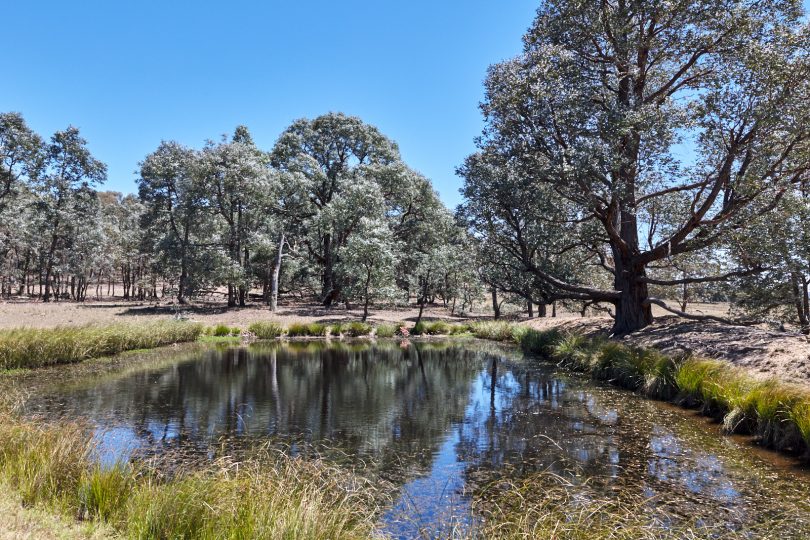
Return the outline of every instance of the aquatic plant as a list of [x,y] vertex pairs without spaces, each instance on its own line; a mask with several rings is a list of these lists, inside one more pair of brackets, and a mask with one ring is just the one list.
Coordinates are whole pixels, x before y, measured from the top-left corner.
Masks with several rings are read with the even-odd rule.
[[248,331],[260,339],[273,339],[279,337],[284,334],[284,329],[280,324],[273,322],[254,322],[248,326]]
[[195,341],[203,332],[203,325],[179,321],[158,321],[145,323],[96,326],[59,327],[44,329],[25,328],[0,331],[0,369],[31,368],[55,364],[77,362],[88,359],[112,355],[131,350],[153,348],[173,343]]

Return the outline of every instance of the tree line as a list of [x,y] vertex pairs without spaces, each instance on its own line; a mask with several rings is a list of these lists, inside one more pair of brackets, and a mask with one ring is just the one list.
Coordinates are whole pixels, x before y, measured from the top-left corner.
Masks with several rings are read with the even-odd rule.
[[377,302],[428,304],[439,300],[453,309],[465,309],[473,300],[475,270],[467,262],[468,237],[439,199],[429,180],[404,164],[396,144],[378,130],[357,118],[335,113],[292,123],[268,152],[257,147],[246,127],[239,125],[231,136],[195,149],[165,140],[141,162],[137,196],[97,190],[106,179],[106,167],[92,156],[76,127],[58,132],[47,142],[31,130],[19,113],[0,114],[0,141],[2,149],[1,248],[3,293],[34,296],[49,301],[67,298],[82,301],[94,287],[96,296],[119,285],[124,298],[146,299],[171,296],[182,305],[195,297],[226,289],[228,306],[245,306],[251,293],[275,311],[280,293],[309,300],[314,297],[326,307],[339,302],[361,305],[366,318],[370,304]]
[[342,303],[368,306],[374,302],[417,303],[421,309],[434,301],[463,312],[487,295],[497,317],[504,301],[543,316],[564,304],[568,310],[607,312],[614,318],[614,334],[630,333],[651,324],[653,305],[690,319],[727,319],[686,312],[691,301],[728,300],[737,323],[777,317],[810,331],[810,35],[800,0],[605,1],[544,0],[523,40],[522,54],[489,67],[481,109],[485,126],[474,153],[459,167],[464,201],[453,213],[443,206],[428,180],[403,163],[396,144],[362,120],[336,113],[292,123],[269,150],[258,149],[246,128],[238,127],[231,136],[195,149],[165,141],[141,162],[138,196],[98,192],[107,170],[89,152],[75,127],[57,133],[47,143],[29,129],[18,113],[0,116],[0,247],[3,256],[0,277],[3,294],[29,294],[48,300],[66,297],[83,300],[89,288],[122,283],[126,299],[172,295],[179,303],[224,286],[229,306],[245,306],[252,291],[274,310],[281,295],[315,298],[325,306]]

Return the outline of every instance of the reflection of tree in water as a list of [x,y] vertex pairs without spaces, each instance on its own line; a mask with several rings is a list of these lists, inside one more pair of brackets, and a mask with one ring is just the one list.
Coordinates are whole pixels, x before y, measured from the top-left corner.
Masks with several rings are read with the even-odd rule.
[[132,374],[89,388],[83,388],[59,397],[57,410],[68,411],[99,420],[102,425],[129,425],[146,446],[169,446],[204,451],[217,441],[242,447],[246,441],[261,441],[270,436],[310,443],[325,441],[349,455],[381,463],[393,475],[407,471],[411,474],[429,467],[437,446],[451,424],[463,420],[471,381],[481,368],[480,355],[465,348],[413,344],[404,350],[392,342],[335,343],[309,342],[284,344],[264,343],[245,348],[207,351],[204,358],[163,369]]
[[[477,404],[475,398],[459,435],[456,451],[460,460],[469,463],[464,473],[468,487],[490,485],[497,478],[519,478],[538,471],[548,471],[564,477],[574,485],[580,485],[583,496],[600,495],[606,497],[641,496],[649,500],[649,512],[687,520],[750,526],[768,519],[778,512],[794,522],[808,509],[806,504],[793,505],[783,512],[773,502],[785,493],[784,485],[766,490],[766,482],[750,481],[761,467],[735,458],[744,458],[742,451],[732,456],[722,438],[700,437],[693,422],[671,412],[663,416],[660,406],[624,392],[594,386],[575,379],[567,379],[545,367],[517,368],[504,365],[495,357],[488,359],[488,368],[474,384],[479,388]],[[795,493],[794,501],[803,501],[803,495]]]

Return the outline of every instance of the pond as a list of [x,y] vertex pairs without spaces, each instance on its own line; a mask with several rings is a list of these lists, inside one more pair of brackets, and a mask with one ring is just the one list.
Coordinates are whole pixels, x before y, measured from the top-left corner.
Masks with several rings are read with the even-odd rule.
[[802,467],[757,448],[745,439],[721,437],[717,426],[691,412],[652,401],[557,370],[555,366],[508,348],[476,340],[401,342],[381,340],[377,342],[262,342],[246,346],[197,346],[152,352],[149,360],[89,375],[43,377],[27,401],[27,414],[89,421],[95,430],[102,462],[128,459],[133,454],[176,455],[205,460],[224,453],[235,454],[269,441],[295,453],[313,452],[347,466],[363,463],[395,487],[394,502],[381,517],[380,528],[394,537],[411,537],[421,532],[436,535],[475,526],[470,504],[476,488],[500,478],[518,479],[536,471],[550,471],[568,480],[571,491],[587,484],[613,497],[628,492],[648,499],[645,511],[666,513],[667,519],[682,519],[742,530],[779,518],[781,537],[800,536],[810,521],[810,477]]

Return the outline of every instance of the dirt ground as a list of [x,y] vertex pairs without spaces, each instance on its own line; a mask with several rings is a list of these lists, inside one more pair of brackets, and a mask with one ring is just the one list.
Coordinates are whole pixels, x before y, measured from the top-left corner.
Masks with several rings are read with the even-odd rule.
[[[255,321],[275,321],[285,325],[296,322],[334,322],[361,319],[361,309],[348,310],[342,306],[327,309],[309,304],[281,306],[275,314],[262,304],[229,309],[222,303],[211,303],[180,307],[152,302],[125,302],[120,299],[79,304],[70,302],[48,303],[25,301],[0,301],[0,328],[27,327],[46,327],[118,322],[131,322],[173,318],[178,316],[209,325],[223,324],[244,327]],[[810,342],[806,336],[791,332],[783,332],[754,327],[735,326],[714,322],[695,322],[668,315],[658,309],[655,324],[626,339],[638,345],[653,346],[667,352],[690,352],[697,355],[726,360],[762,376],[771,376],[810,387]],[[522,323],[539,328],[558,326],[587,333],[608,333],[612,320],[606,315],[582,317],[577,314],[559,310],[557,318],[520,319]],[[415,321],[418,311],[415,307],[398,309],[372,309],[368,320],[373,323]],[[491,318],[491,313],[479,312],[462,317],[451,317],[448,311],[440,306],[425,308],[425,319],[442,319],[461,322],[472,319]],[[690,312],[725,316],[729,308],[722,304],[693,304]]]

